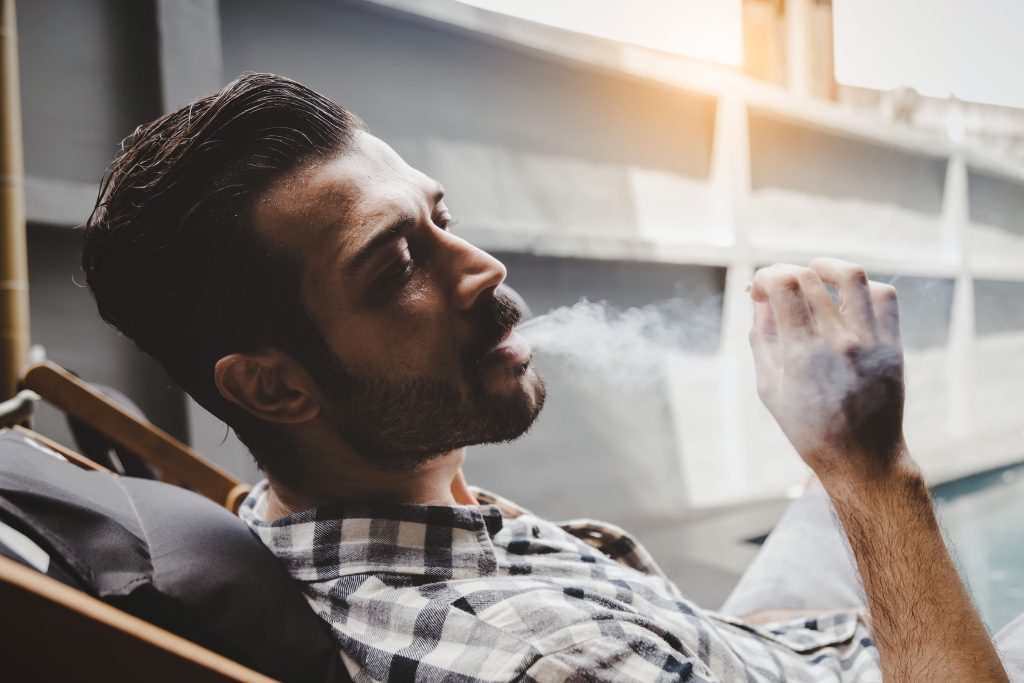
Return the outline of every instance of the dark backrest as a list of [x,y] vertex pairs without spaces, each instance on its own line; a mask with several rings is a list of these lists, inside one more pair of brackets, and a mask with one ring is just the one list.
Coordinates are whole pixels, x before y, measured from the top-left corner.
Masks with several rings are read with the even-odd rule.
[[0,519],[40,545],[85,591],[109,603],[274,678],[286,681],[340,681],[349,680],[327,625],[313,613],[296,584],[267,549],[238,518],[202,496],[163,483],[82,470],[52,456],[24,434],[0,430]]

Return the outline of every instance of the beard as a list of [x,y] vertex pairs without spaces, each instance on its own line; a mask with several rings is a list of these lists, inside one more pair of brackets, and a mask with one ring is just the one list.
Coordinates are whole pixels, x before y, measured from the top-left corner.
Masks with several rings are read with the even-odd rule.
[[[434,458],[455,449],[471,445],[512,441],[525,433],[537,418],[545,400],[545,388],[541,378],[534,376],[532,396],[525,388],[504,395],[489,391],[483,380],[485,355],[521,320],[522,313],[513,299],[498,292],[475,308],[476,333],[459,351],[464,380],[462,384],[438,378],[406,378],[393,380],[379,377],[361,377],[347,370],[333,352],[314,377],[330,404],[330,415],[342,438],[382,469],[394,471],[412,470]],[[510,370],[520,377],[531,371],[527,363]]]

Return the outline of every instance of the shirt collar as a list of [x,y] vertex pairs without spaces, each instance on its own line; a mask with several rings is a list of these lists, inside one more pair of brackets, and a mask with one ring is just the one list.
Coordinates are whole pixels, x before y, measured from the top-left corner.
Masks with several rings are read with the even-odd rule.
[[441,579],[458,579],[493,575],[497,566],[492,538],[504,527],[503,506],[511,517],[523,512],[506,501],[483,491],[477,496],[482,505],[451,506],[433,505],[354,503],[328,505],[302,511],[269,522],[265,521],[268,487],[264,480],[255,486],[240,508],[239,515],[283,563],[294,578],[304,581],[322,581],[355,574],[378,573],[416,574]]

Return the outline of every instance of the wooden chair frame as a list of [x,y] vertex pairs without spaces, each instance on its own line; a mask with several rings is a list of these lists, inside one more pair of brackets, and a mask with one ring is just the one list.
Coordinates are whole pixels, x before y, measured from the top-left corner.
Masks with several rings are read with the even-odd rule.
[[[214,683],[233,682],[274,683],[271,678],[166,630],[116,608],[6,557],[0,556],[0,601],[6,614],[0,621],[0,641],[18,645],[7,649],[3,667],[12,680],[77,680],[96,673],[97,678],[177,682],[183,680]],[[24,427],[14,426],[14,430],[57,452],[72,464],[86,470],[111,473],[108,469],[82,455]]]
[[[46,361],[29,366],[23,376],[22,384],[62,411],[87,423],[102,434],[140,456],[159,470],[163,481],[190,489],[207,497],[235,513],[251,487],[222,468],[146,420],[133,414],[82,380],[52,362]],[[38,440],[66,455],[65,450],[48,439],[33,435]],[[72,460],[83,457],[73,452]]]
[[0,556],[0,602],[4,607],[4,616],[0,621],[0,640],[6,643],[3,670],[9,680],[101,680],[141,680],[159,682],[223,683],[232,682],[274,683],[269,677],[168,631],[120,610],[6,557]]

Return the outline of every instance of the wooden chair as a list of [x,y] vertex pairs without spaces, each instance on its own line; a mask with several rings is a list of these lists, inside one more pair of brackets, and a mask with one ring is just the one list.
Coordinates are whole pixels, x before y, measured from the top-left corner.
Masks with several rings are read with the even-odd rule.
[[[9,645],[2,669],[14,680],[79,680],[100,674],[107,679],[163,681],[238,681],[271,682],[275,679],[8,558],[0,555],[0,600],[6,615],[0,622],[0,639]],[[31,365],[23,375],[24,393],[0,406],[0,426],[6,425],[57,453],[81,469],[116,474],[82,454],[18,424],[31,414],[31,403],[40,398],[80,420],[157,468],[163,481],[193,490],[235,513],[250,487],[157,427],[130,412],[87,383],[49,361]],[[338,681],[349,680],[344,668],[339,666]]]
[[2,667],[6,680],[85,680],[101,671],[105,680],[133,680],[205,683],[237,682],[272,683],[273,679],[150,623],[131,615],[8,558],[0,556],[0,602],[4,607],[4,615],[0,622],[0,641],[5,643]]
[[[162,481],[185,487],[209,498],[235,513],[251,487],[203,456],[146,420],[131,413],[84,381],[52,362],[45,361],[29,366],[23,375],[22,384],[46,401],[66,413],[87,423],[103,435],[135,453],[159,470]],[[65,454],[66,449],[46,440],[53,449]],[[72,459],[83,457],[75,453]]]

